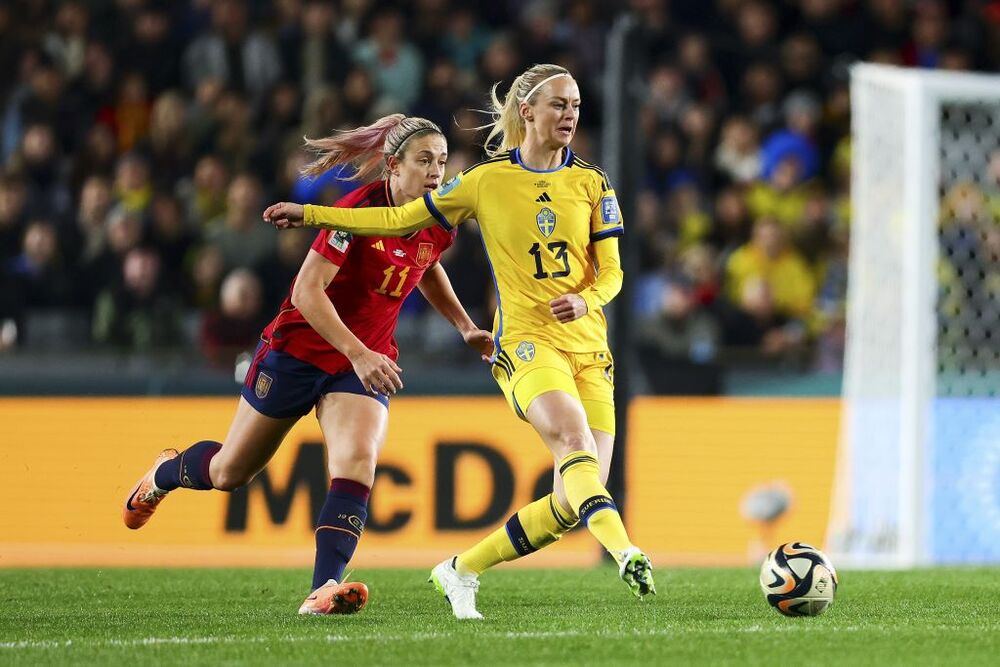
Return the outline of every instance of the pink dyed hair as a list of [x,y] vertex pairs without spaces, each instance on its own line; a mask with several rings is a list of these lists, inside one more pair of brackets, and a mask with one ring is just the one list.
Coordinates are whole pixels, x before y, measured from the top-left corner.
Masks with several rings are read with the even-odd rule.
[[403,114],[393,114],[379,119],[370,125],[350,130],[339,130],[330,136],[318,139],[305,138],[305,147],[318,157],[302,169],[304,175],[316,176],[337,166],[351,164],[357,168],[350,180],[364,180],[376,172],[385,170],[387,156],[394,155],[399,158],[405,153],[404,148],[411,138],[429,133],[444,134],[434,122],[418,117],[408,117]]

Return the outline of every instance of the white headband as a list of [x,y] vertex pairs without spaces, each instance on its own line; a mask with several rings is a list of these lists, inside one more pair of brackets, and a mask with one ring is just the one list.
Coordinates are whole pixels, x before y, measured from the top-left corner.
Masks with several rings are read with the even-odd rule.
[[526,102],[530,99],[530,97],[538,91],[542,86],[556,78],[564,76],[570,76],[570,74],[566,72],[561,72],[548,77],[544,79],[534,86],[521,101]]

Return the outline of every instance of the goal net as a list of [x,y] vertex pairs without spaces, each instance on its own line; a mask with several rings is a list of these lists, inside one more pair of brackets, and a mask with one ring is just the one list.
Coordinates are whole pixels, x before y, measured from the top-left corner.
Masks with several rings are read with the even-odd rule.
[[919,71],[865,64],[852,70],[852,224],[842,430],[828,545],[840,565],[866,567],[904,567],[930,563],[1000,562],[1000,201],[1000,76]]

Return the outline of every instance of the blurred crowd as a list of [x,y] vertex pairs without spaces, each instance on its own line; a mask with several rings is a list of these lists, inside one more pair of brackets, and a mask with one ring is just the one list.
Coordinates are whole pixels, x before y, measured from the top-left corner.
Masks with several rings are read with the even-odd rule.
[[[252,343],[279,305],[313,238],[309,231],[277,233],[259,220],[266,201],[331,202],[356,185],[335,175],[303,179],[302,136],[318,137],[399,111],[432,119],[448,133],[451,173],[480,160],[484,101],[490,85],[500,80],[502,93],[521,70],[535,62],[560,62],[576,74],[584,100],[575,151],[599,164],[604,40],[617,12],[638,13],[649,50],[641,119],[644,171],[637,210],[627,211],[630,230],[642,238],[634,302],[645,354],[698,365],[737,362],[743,357],[805,368],[838,369],[842,355],[849,206],[849,127],[848,66],[857,59],[941,69],[995,69],[1000,60],[1000,3],[968,0],[637,0],[498,0],[488,3],[428,0],[393,3],[370,0],[25,0],[0,3],[0,349],[26,347],[57,330],[67,344],[143,351],[182,346],[199,348],[209,362],[224,366]],[[444,263],[469,311],[486,327],[492,309],[489,271],[474,226],[465,225]],[[432,319],[418,297],[404,310],[404,327]]]

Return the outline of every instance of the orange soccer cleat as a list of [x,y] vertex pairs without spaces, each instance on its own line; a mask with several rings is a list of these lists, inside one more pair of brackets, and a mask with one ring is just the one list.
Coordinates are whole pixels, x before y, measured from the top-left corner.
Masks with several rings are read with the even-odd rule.
[[301,606],[298,613],[304,615],[351,614],[361,611],[367,603],[368,597],[368,587],[362,582],[347,582],[340,584],[331,579],[307,597]]
[[146,524],[167,492],[157,489],[154,484],[154,473],[163,462],[177,457],[180,453],[175,449],[166,449],[159,454],[150,470],[143,476],[132,490],[123,507],[122,514],[125,525],[131,529],[138,529]]

